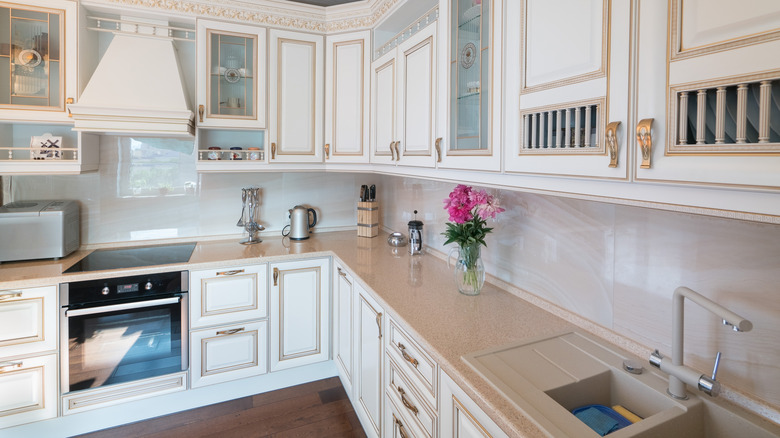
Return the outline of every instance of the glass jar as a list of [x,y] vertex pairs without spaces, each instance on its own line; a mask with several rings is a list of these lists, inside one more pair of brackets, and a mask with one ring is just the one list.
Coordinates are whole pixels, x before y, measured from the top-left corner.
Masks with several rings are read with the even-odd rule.
[[208,150],[209,151],[207,156],[209,161],[210,160],[221,160],[221,152],[222,148],[220,147],[209,147]]
[[241,147],[230,147],[230,160],[242,160],[243,158],[242,154],[243,148]]
[[248,158],[250,160],[260,160],[261,158],[261,153],[259,148],[257,147],[249,147],[248,149],[249,153]]

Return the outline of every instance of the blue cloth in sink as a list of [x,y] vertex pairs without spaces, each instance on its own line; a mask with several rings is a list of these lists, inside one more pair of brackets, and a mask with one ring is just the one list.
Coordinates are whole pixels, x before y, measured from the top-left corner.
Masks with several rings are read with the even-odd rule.
[[601,436],[604,436],[610,433],[632,424],[631,422],[611,408],[601,405],[593,404],[595,405],[588,405],[572,410],[573,414]]

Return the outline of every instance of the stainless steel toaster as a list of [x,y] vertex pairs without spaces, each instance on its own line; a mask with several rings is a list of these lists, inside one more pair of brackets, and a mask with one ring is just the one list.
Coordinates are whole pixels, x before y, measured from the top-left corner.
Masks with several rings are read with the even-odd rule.
[[64,257],[79,248],[80,242],[80,217],[78,204],[74,201],[40,200],[42,201],[19,201],[6,204],[0,207],[0,262]]

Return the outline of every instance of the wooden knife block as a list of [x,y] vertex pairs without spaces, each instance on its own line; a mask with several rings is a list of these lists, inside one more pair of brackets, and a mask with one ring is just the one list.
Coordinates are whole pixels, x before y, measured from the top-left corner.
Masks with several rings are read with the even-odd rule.
[[369,202],[358,202],[357,211],[357,235],[360,237],[374,237],[378,235],[379,227],[379,207],[377,201],[373,201]]

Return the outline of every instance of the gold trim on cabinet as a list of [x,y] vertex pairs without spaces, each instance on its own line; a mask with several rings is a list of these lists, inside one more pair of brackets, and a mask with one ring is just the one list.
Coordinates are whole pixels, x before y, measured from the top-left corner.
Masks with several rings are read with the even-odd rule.
[[207,344],[212,341],[219,342],[224,335],[233,335],[246,329],[243,327],[239,329],[226,330],[223,332],[233,332],[229,333],[216,332],[216,337],[204,338],[201,341],[201,365],[200,376],[201,378],[223,373],[234,371],[241,369],[256,367],[259,365],[259,353],[258,348],[259,330],[254,330],[238,334],[241,336],[250,336],[253,340],[252,357],[250,361],[220,368],[213,368],[209,369],[207,365]]
[[14,367],[19,368],[19,369],[4,371],[6,372],[0,371],[0,374],[14,375],[18,376],[24,374],[34,374],[39,384],[37,390],[36,396],[37,401],[31,404],[20,406],[14,408],[3,410],[0,417],[8,417],[26,412],[44,409],[46,401],[45,392],[46,394],[45,365],[41,365],[27,368],[23,368],[22,362],[19,361],[20,365]]
[[638,145],[641,155],[642,161],[640,168],[647,169],[651,168],[652,142],[652,128],[653,118],[642,119],[637,125],[636,136]]
[[605,138],[605,143],[607,150],[609,154],[610,160],[608,167],[612,168],[616,168],[618,164],[618,150],[619,148],[617,136],[617,132],[618,126],[622,123],[619,121],[615,122],[611,122],[607,125],[606,129]]
[[217,315],[250,311],[258,310],[259,307],[257,297],[257,293],[252,293],[252,302],[246,305],[227,308],[222,308],[219,310],[209,310],[207,307],[208,301],[207,296],[209,293],[209,282],[216,282],[232,281],[241,278],[248,278],[252,284],[250,289],[257,292],[258,284],[258,273],[250,273],[236,277],[231,276],[235,274],[226,274],[226,277],[218,278],[205,278],[201,280],[201,292],[200,296],[201,308],[201,317],[203,318]]
[[[333,156],[362,156],[364,153],[364,127],[365,123],[364,116],[364,105],[365,97],[364,93],[365,73],[365,49],[364,40],[360,39],[358,40],[343,41],[333,43],[333,94],[332,115],[334,113],[332,127],[332,141],[334,145]],[[360,51],[360,64],[359,68],[360,84],[360,104],[359,119],[360,133],[359,137],[360,145],[360,152],[356,153],[339,153],[337,147],[337,139],[336,120],[338,116],[336,111],[338,94],[336,76],[337,78],[338,54],[337,48],[340,46],[355,45],[359,45]]]
[[[484,437],[492,438],[492,436],[484,427],[474,416],[460,401],[453,393],[452,397],[453,405],[453,410],[454,410],[452,418],[454,423],[453,426],[457,425],[457,415],[462,412],[472,424],[477,427]],[[458,428],[453,428],[456,430]]]
[[681,47],[682,43],[682,0],[670,0],[669,36],[670,46],[669,61],[676,61],[739,48],[772,41],[780,39],[780,32],[777,28],[759,33],[751,34],[733,38],[696,47],[684,48]]
[[[430,57],[429,61],[431,67],[429,81],[429,104],[432,109],[429,122],[430,130],[429,135],[426,136],[427,150],[410,152],[406,150],[407,141],[406,140],[406,122],[407,112],[404,110],[404,132],[402,133],[405,143],[404,156],[431,156],[432,152],[432,148],[431,139],[434,134],[435,124],[435,119],[434,114],[436,106],[434,95],[436,92],[434,68],[437,68],[436,61],[436,48],[434,42],[434,36],[429,36],[403,53],[404,59],[408,58],[409,55],[427,46],[430,46]],[[398,148],[400,141],[396,142],[396,153],[398,156],[397,161],[400,161],[400,155]],[[404,69],[404,85],[408,82],[406,75],[406,69]],[[404,102],[409,101],[404,93]],[[408,61],[404,61],[404,66],[408,65]],[[406,93],[406,84],[403,91]]]
[[33,306],[38,319],[37,329],[37,333],[33,336],[0,340],[0,347],[41,342],[45,340],[45,297],[39,297],[14,299],[22,296],[22,292],[12,291],[6,295],[9,298],[0,298],[0,301],[4,301],[1,306],[12,304],[26,303]]
[[527,38],[527,20],[528,18],[527,7],[528,0],[522,0],[521,10],[523,11],[523,17],[520,23],[521,28],[520,35],[521,39],[520,46],[521,72],[521,95],[540,91],[553,88],[559,88],[565,86],[600,78],[606,77],[608,64],[610,19],[611,0],[602,0],[602,34],[601,57],[601,64],[598,70],[553,81],[530,86],[527,85],[527,52],[526,48]]
[[[221,36],[230,36],[253,41],[253,58],[257,64],[250,66],[245,64],[245,68],[248,68],[256,72],[260,68],[259,51],[259,37],[255,34],[240,33],[215,29],[206,29],[206,41],[207,46],[206,63],[209,70],[207,74],[209,76],[206,80],[207,91],[206,95],[209,103],[211,101],[212,91],[211,82],[212,70],[211,60],[212,58],[211,35],[214,34],[220,36],[218,44],[222,45]],[[258,85],[258,74],[254,74],[250,76],[245,76],[245,80],[251,78],[252,82],[252,93],[251,97],[252,105],[252,114],[244,115],[232,115],[215,113],[211,105],[209,104],[207,116],[211,118],[239,120],[257,120],[259,116],[259,111],[257,99]],[[244,109],[250,108],[246,104],[249,100],[247,94],[248,88],[245,84],[243,93],[244,95]],[[242,44],[226,43],[227,44],[243,46],[246,55],[246,43]],[[218,88],[217,106],[223,100],[219,95],[219,86]],[[200,116],[200,123],[204,119]]]
[[[277,41],[277,74],[276,78],[277,96],[277,104],[276,108],[277,116],[277,141],[280,145],[279,155],[316,155],[316,120],[317,76],[316,72],[317,62],[317,43],[312,41],[298,40],[280,37]],[[283,97],[282,93],[283,89],[282,80],[286,77],[283,74],[283,64],[281,60],[284,44],[294,44],[311,47],[311,88],[312,92],[311,101],[311,119],[314,125],[311,128],[310,147],[308,151],[284,153],[281,146],[284,139],[282,127],[283,123],[281,115],[283,114],[282,107]],[[275,155],[275,143],[272,143],[272,159]]]
[[[316,340],[314,349],[299,352],[291,354],[285,354],[283,350],[284,342],[284,315],[285,299],[284,280],[280,281],[278,294],[279,298],[279,320],[278,324],[279,330],[279,337],[278,341],[279,349],[279,356],[278,360],[280,363],[287,360],[319,354],[323,351],[321,341],[322,335],[321,330],[322,320],[321,316],[322,312],[322,306],[321,297],[322,293],[321,286],[321,266],[303,267],[305,268],[288,269],[280,271],[277,267],[274,267],[275,279],[281,271],[281,276],[291,273],[314,272],[316,275],[316,281],[317,289],[315,293],[316,299],[316,324]],[[276,287],[276,279],[274,284]]]

